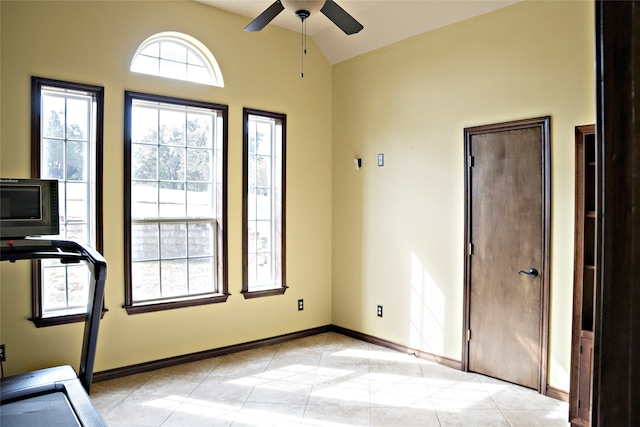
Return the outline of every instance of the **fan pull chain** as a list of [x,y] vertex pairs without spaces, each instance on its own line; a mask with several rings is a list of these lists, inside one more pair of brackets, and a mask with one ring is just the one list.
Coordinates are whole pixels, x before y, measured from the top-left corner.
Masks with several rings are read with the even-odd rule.
[[306,47],[306,19],[302,18],[304,19],[301,19],[302,30],[301,32],[302,36],[301,45],[302,50],[301,53],[301,69],[300,78],[304,78],[304,56],[305,56],[307,52]]

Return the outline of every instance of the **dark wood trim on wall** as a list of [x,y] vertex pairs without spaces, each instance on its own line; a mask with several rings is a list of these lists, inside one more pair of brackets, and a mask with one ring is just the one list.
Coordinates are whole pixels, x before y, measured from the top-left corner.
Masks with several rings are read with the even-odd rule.
[[600,194],[603,204],[603,216],[601,234],[602,248],[600,281],[595,293],[595,329],[591,420],[593,426],[640,426],[640,326],[640,261],[640,209],[638,202],[640,195],[640,95],[640,1],[596,1],[596,120],[597,138],[602,150],[602,175]]
[[421,359],[431,361],[460,371],[461,365],[459,361],[442,356],[438,356],[375,337],[333,325],[324,326],[259,340],[183,355],[98,372],[94,374],[94,382],[104,381],[120,377],[164,368],[184,363],[188,363],[213,357],[217,357],[285,342],[322,333],[333,332],[408,354],[412,354]]
[[551,386],[547,384],[546,389],[545,395],[552,398],[566,402],[570,401],[569,400],[569,394],[567,391],[556,388]]
[[209,358],[222,356],[239,352],[268,346],[331,331],[330,325],[315,328],[282,335],[270,338],[259,340],[193,353],[148,362],[97,372],[94,375],[93,382],[109,380],[129,375],[151,371],[181,364],[193,362]]
[[454,369],[461,370],[462,368],[461,361],[425,352],[402,345],[386,340],[369,335],[344,328],[332,324],[331,330],[337,333],[367,342],[408,354],[412,354],[421,359],[426,360],[446,366]]

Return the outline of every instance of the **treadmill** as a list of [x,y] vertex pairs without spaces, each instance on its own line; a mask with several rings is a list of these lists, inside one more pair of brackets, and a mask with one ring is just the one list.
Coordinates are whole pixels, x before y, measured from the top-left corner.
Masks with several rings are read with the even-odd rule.
[[91,273],[89,292],[79,374],[70,366],[58,366],[25,373],[3,378],[0,384],[0,427],[25,427],[29,426],[66,427],[76,426],[91,427],[101,427],[107,425],[91,401],[89,394],[92,380],[99,325],[102,313],[105,283],[107,275],[107,264],[104,258],[94,249],[84,244],[67,240],[52,240],[36,238],[25,238],[0,241],[0,261],[10,261],[44,259],[59,259],[63,263],[72,263],[85,262]]

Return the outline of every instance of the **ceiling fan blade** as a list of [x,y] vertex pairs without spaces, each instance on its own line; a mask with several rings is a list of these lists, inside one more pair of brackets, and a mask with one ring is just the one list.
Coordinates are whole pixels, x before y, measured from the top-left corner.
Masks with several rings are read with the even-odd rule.
[[284,8],[280,0],[277,0],[272,4],[264,11],[244,28],[245,31],[250,32],[260,31],[280,13]]
[[364,28],[363,26],[348,13],[332,0],[327,0],[321,10],[321,12],[343,31],[348,35],[357,33]]

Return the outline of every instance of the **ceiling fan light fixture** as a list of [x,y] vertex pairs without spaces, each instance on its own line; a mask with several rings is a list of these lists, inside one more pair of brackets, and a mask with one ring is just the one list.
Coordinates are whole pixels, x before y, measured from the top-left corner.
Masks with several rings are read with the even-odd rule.
[[286,10],[290,10],[296,13],[299,11],[306,11],[312,14],[321,10],[325,3],[325,0],[281,0],[282,3]]

